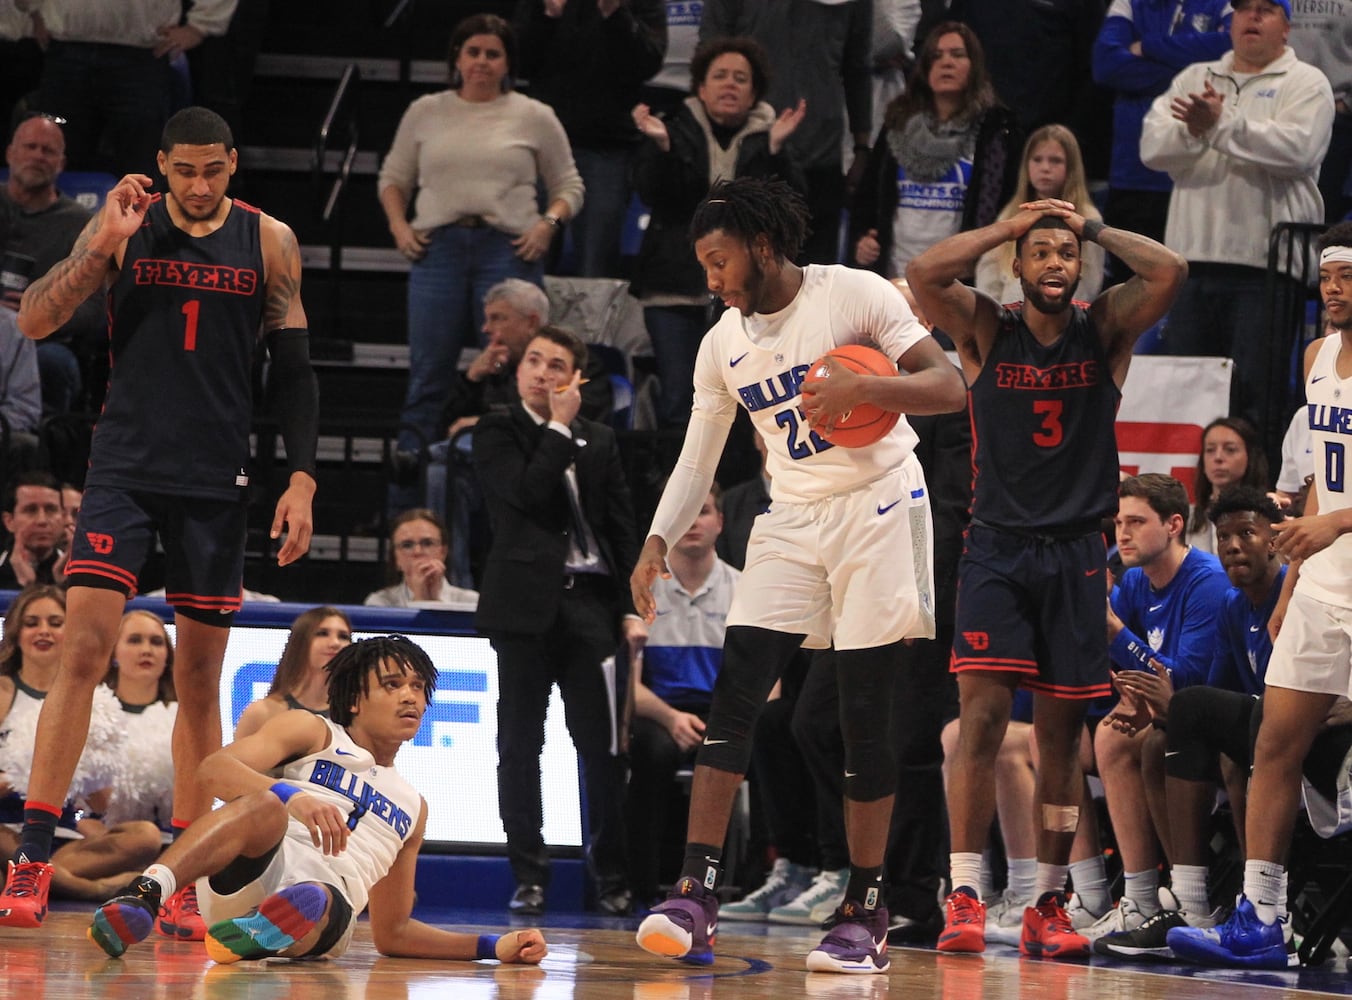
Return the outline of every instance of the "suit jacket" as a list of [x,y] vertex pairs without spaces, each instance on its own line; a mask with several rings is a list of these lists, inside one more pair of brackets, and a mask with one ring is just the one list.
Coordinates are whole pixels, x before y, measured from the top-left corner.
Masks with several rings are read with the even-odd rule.
[[473,458],[494,534],[487,553],[476,619],[478,630],[540,634],[550,628],[556,616],[563,589],[571,516],[564,475],[570,463],[575,465],[582,508],[615,586],[607,599],[613,606],[616,637],[621,614],[634,611],[627,581],[637,558],[634,511],[615,435],[608,426],[581,418],[572,421],[572,440],[544,425],[537,425],[520,403],[505,412],[487,414],[477,423],[473,439]]

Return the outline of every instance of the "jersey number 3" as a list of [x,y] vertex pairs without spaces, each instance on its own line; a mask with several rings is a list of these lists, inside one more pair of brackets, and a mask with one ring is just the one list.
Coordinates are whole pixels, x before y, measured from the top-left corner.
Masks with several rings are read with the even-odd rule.
[[1033,402],[1033,411],[1042,417],[1041,427],[1032,435],[1034,443],[1039,446],[1049,448],[1058,446],[1063,441],[1063,427],[1062,422],[1063,404],[1061,400],[1038,400]]
[[186,302],[182,306],[181,311],[185,317],[184,342],[184,351],[193,352],[196,348],[198,322],[200,309],[200,301],[194,299]]

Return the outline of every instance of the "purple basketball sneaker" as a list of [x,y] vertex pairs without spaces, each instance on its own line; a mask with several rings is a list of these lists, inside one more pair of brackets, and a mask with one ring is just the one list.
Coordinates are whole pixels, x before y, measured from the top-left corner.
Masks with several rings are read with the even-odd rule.
[[885,973],[891,964],[887,955],[888,911],[884,906],[870,912],[854,899],[845,899],[833,916],[834,924],[815,950],[809,953],[805,962],[808,971],[862,974]]
[[708,965],[714,962],[713,948],[718,928],[718,899],[692,878],[685,877],[680,879],[667,899],[656,907],[641,923],[636,936],[637,942],[643,949],[653,954],[674,958],[691,964]]

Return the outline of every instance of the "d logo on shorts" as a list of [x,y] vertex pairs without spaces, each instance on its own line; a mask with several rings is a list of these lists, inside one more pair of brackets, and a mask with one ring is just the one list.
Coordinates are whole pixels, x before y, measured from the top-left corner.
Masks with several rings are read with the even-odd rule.
[[90,546],[95,553],[101,555],[107,555],[111,553],[114,547],[114,539],[111,535],[99,533],[89,532],[85,535]]

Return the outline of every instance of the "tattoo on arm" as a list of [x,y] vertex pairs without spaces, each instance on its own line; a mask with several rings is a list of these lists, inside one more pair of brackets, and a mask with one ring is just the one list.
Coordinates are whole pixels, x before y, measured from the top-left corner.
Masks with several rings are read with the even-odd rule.
[[101,287],[113,268],[112,257],[89,250],[89,244],[98,226],[97,215],[85,227],[77,238],[69,255],[50,269],[47,274],[32,283],[24,296],[22,311],[41,317],[44,325],[54,331],[69,320],[79,306]]
[[286,326],[292,303],[299,296],[301,265],[299,247],[295,237],[289,228],[284,227],[279,250],[280,264],[276,273],[269,277],[264,308],[264,329],[276,329]]

